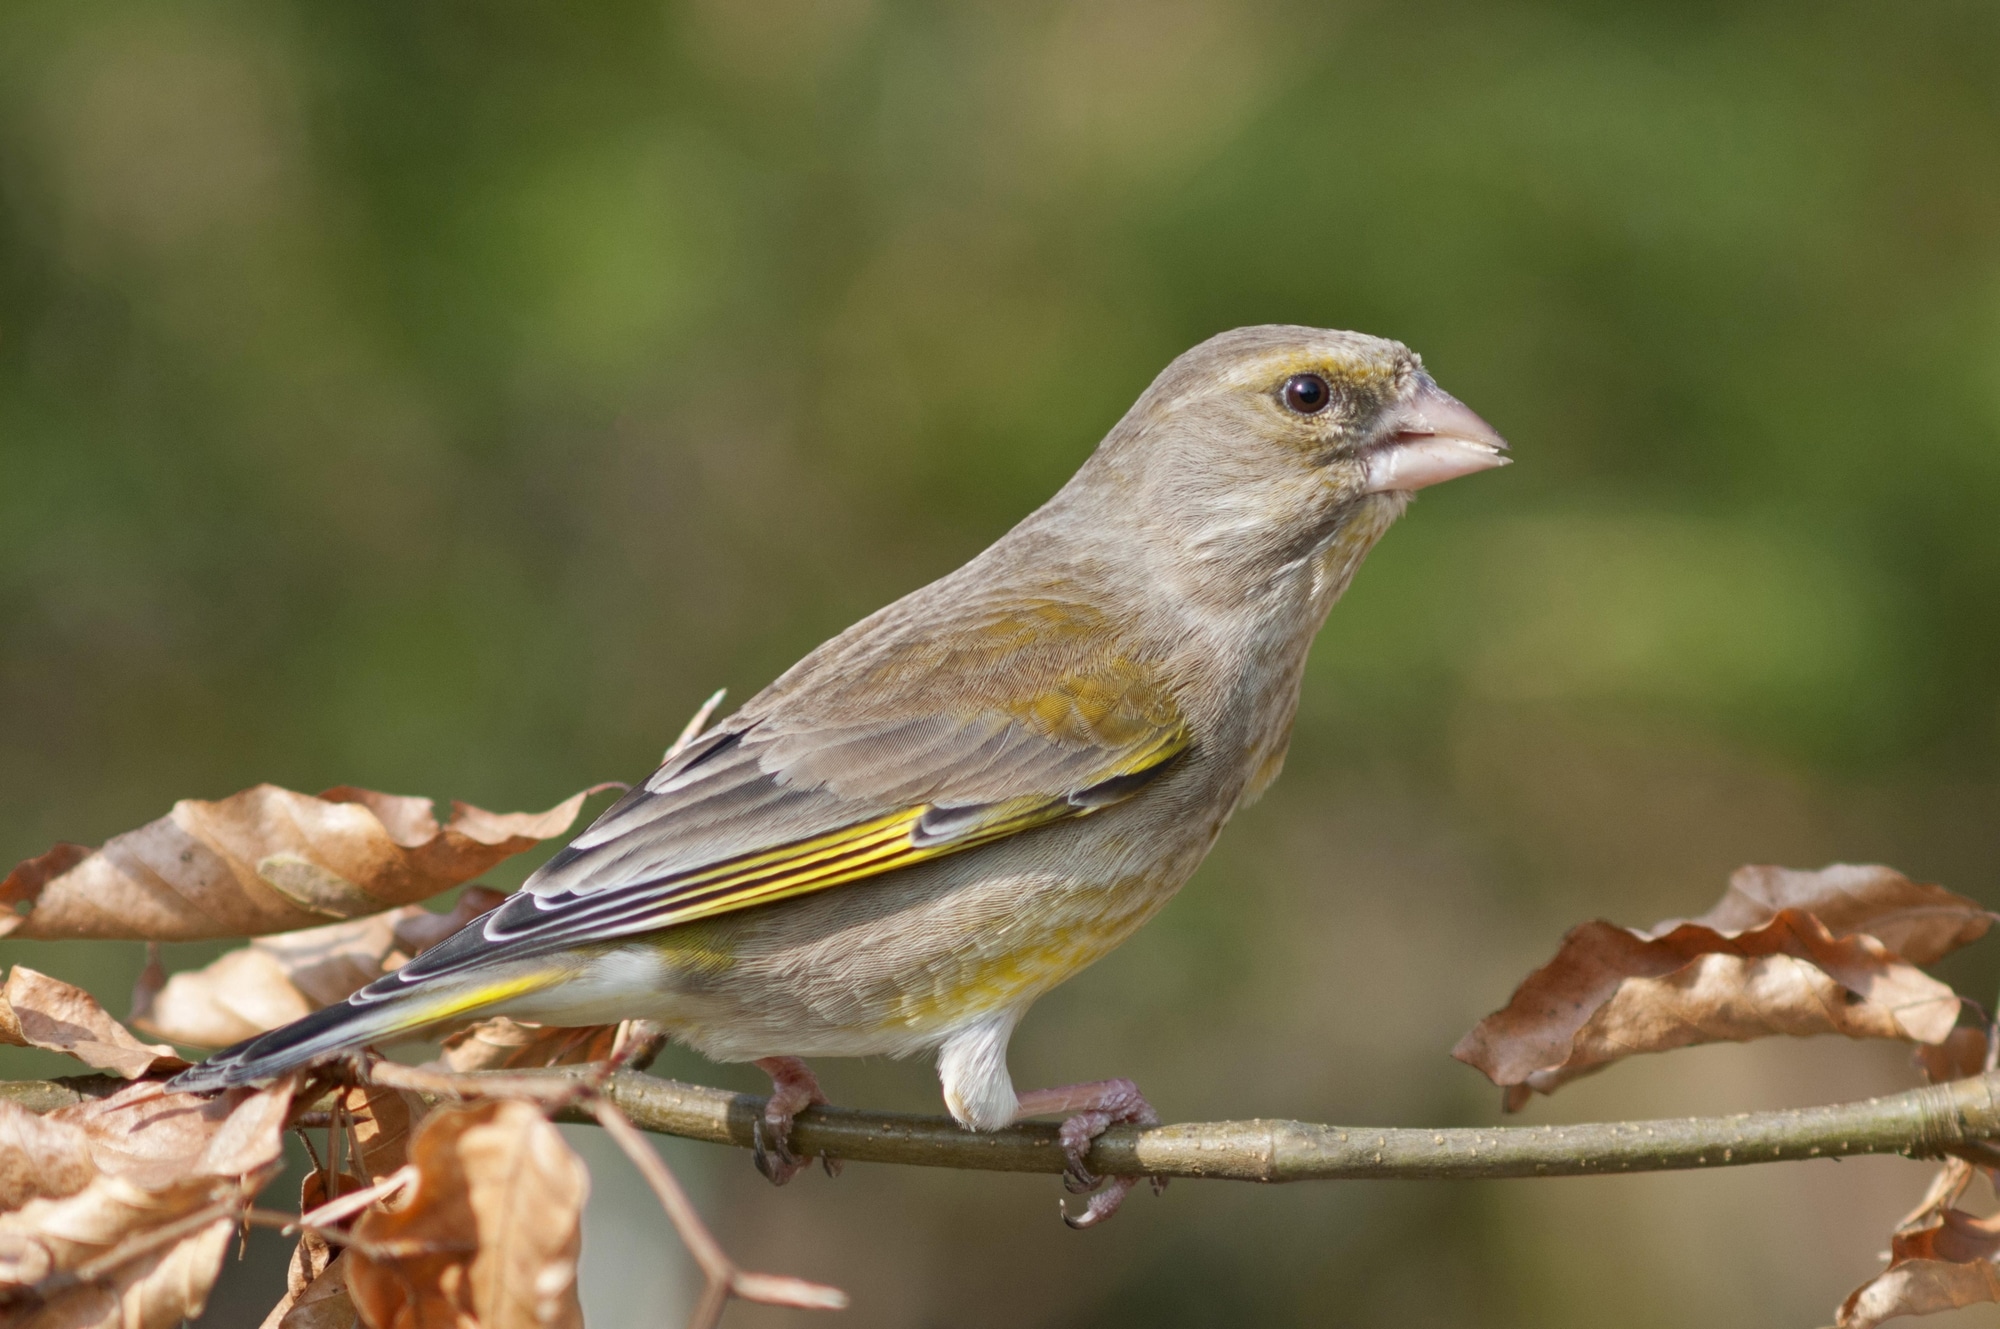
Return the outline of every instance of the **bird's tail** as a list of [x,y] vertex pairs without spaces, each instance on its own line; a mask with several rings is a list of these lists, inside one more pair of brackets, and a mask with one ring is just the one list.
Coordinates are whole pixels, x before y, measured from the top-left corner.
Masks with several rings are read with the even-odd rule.
[[369,1044],[400,1039],[559,982],[561,973],[543,969],[515,974],[457,975],[457,981],[404,982],[393,972],[341,1002],[224,1050],[167,1083],[171,1091],[204,1092],[273,1078]]

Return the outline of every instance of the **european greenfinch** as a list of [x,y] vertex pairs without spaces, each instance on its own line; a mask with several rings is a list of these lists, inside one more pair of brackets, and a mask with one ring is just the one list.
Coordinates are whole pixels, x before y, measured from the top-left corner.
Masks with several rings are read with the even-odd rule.
[[[1020,1093],[1006,1068],[1008,1038],[1033,1001],[1128,938],[1187,881],[1231,816],[1275,779],[1284,761],[1310,642],[1365,557],[1420,487],[1505,464],[1501,437],[1433,382],[1414,353],[1393,340],[1296,326],[1259,326],[1219,334],[1170,363],[1056,496],[963,567],[875,613],[816,649],[746,704],[680,749],[490,913],[345,1001],[244,1043],[181,1075],[175,1087],[202,1091],[271,1077],[356,1048],[494,1014],[569,1027],[644,1017],[716,1061],[757,1061],[775,1080],[763,1127],[778,1176],[798,1165],[785,1146],[791,1118],[822,1095],[801,1057],[936,1053],[945,1104],[964,1127],[987,1132],[1029,1116],[1061,1113],[1073,1188],[1090,1189],[1084,1153],[1109,1123],[1158,1120],[1139,1090],[1124,1078]],[[1096,1189],[1077,1225],[1114,1211],[1131,1180]]]

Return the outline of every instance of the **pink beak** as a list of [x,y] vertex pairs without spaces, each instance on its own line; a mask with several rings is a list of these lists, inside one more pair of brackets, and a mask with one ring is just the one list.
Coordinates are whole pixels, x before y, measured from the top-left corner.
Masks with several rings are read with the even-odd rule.
[[1505,442],[1482,418],[1427,380],[1401,408],[1381,439],[1365,453],[1366,479],[1364,492],[1412,491],[1510,463]]

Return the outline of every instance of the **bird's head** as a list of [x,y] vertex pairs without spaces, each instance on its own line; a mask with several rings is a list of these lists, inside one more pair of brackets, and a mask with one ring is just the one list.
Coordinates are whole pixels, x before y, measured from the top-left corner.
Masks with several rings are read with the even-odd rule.
[[1417,489],[1506,464],[1505,443],[1490,426],[1435,384],[1414,352],[1397,342],[1357,333],[1278,325],[1239,329],[1216,336],[1181,355],[1151,384],[1078,479],[1105,521],[1142,527],[1146,539],[1196,566],[1212,565],[1233,579],[1279,569],[1322,554],[1346,532],[1380,534]]

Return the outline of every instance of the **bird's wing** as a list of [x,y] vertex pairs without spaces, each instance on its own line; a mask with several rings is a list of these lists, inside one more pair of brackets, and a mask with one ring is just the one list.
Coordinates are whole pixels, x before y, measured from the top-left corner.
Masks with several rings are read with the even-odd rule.
[[850,884],[1102,808],[1132,795],[1189,747],[1191,736],[1156,667],[1128,659],[1080,606],[1044,603],[971,617],[945,630],[895,631],[891,625],[830,643],[726,723],[683,750],[606,813],[485,920],[398,971],[403,983],[443,975],[504,952],[519,956],[666,927]]

